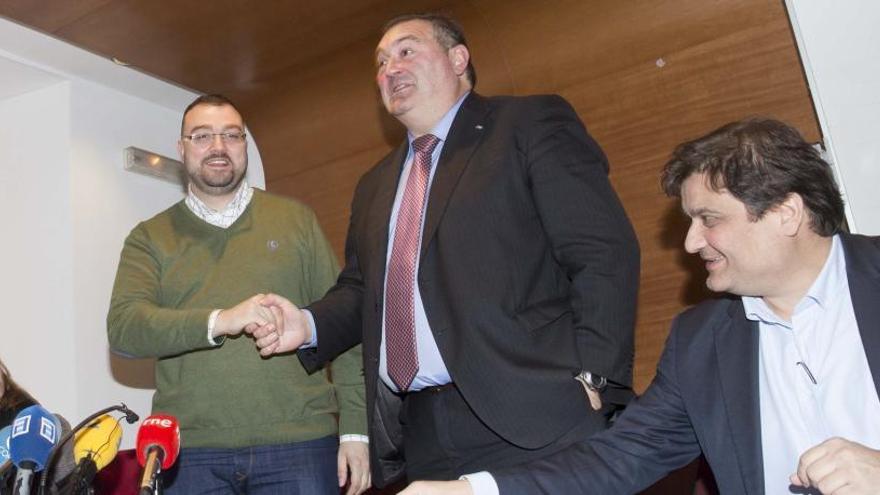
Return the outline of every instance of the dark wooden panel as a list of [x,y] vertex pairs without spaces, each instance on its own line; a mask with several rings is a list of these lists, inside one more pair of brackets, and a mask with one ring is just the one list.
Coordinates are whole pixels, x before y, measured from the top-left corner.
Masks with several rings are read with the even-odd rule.
[[[33,2],[15,0],[0,3],[0,15],[11,18],[103,56],[118,58],[147,73],[202,92],[249,92],[270,86],[272,78],[302,71],[300,67],[322,62],[353,43],[366,38],[375,38],[383,22],[391,15],[401,10],[401,3],[388,0],[342,0],[323,2],[275,0],[259,2],[223,0],[206,3],[169,0],[92,0],[77,2]],[[428,0],[406,2],[414,9],[430,8],[439,2]]]
[[0,15],[13,19],[20,23],[48,33],[54,33],[65,26],[77,23],[81,19],[98,11],[104,6],[117,0],[87,0],[67,1],[63,0],[45,1],[21,0],[4,0],[0,5]]

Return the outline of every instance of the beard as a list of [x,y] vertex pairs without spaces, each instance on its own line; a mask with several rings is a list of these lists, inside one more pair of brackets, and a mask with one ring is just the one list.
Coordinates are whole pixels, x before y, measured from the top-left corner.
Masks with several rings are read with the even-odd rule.
[[[187,174],[192,185],[204,193],[211,195],[222,195],[235,191],[244,178],[247,167],[246,157],[243,167],[239,168],[227,153],[220,152],[204,157],[199,164],[187,163]],[[212,169],[207,163],[218,158],[225,160],[229,166],[219,170]]]

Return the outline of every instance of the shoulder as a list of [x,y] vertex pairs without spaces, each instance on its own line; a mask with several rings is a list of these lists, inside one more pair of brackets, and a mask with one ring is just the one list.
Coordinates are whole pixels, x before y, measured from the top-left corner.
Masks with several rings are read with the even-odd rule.
[[879,270],[878,265],[880,265],[880,236],[869,236],[854,234],[841,233],[840,236],[848,262],[855,262],[865,268],[872,267],[876,273]]
[[309,215],[313,215],[313,210],[309,207],[300,201],[290,197],[267,192],[261,189],[253,188],[254,193],[252,200],[254,205],[264,209],[282,211],[294,214]]
[[521,112],[540,113],[550,111],[561,111],[575,113],[570,103],[560,95],[554,94],[541,94],[522,96],[511,96],[507,95],[486,97],[475,93],[472,97],[474,99],[473,104],[484,104],[496,111],[507,112]]
[[135,226],[129,235],[134,236],[141,235],[154,236],[166,231],[172,230],[174,225],[179,223],[178,219],[185,217],[189,212],[184,200],[181,200],[171,206],[148,219],[142,221]]
[[673,322],[672,331],[674,338],[691,342],[695,340],[708,339],[712,337],[713,329],[735,317],[743,313],[741,300],[737,296],[725,295],[720,297],[702,302],[680,313]]
[[305,227],[318,221],[312,208],[297,200],[292,198],[271,193],[255,188],[251,206],[253,214],[259,222],[269,221],[276,223],[296,224]]

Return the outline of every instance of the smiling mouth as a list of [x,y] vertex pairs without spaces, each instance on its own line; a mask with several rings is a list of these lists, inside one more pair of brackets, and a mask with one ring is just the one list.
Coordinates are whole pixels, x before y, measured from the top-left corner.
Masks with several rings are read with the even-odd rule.
[[210,167],[224,167],[230,165],[230,159],[223,157],[213,157],[203,161],[203,164]]
[[403,92],[409,88],[413,85],[409,83],[400,83],[392,86],[391,91],[391,95],[394,96],[399,94]]
[[722,262],[724,257],[718,256],[716,257],[701,257],[704,262],[707,270],[711,270]]

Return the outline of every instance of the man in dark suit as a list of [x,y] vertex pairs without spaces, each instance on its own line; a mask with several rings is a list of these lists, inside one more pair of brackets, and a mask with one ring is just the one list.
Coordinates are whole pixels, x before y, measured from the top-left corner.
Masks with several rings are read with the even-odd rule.
[[409,138],[362,177],[354,195],[343,273],[325,297],[302,312],[276,297],[267,297],[265,305],[280,305],[286,314],[284,332],[254,331],[264,355],[296,349],[306,368],[312,371],[350,346],[363,342],[374,481],[381,486],[402,477],[441,479],[476,470],[507,466],[551,453],[605,428],[611,409],[630,398],[634,316],[639,267],[638,241],[609,180],[607,159],[568,103],[558,96],[487,98],[472,92],[475,76],[463,34],[453,20],[437,15],[410,15],[390,21],[376,51],[377,81],[386,109],[406,127]]
[[877,493],[880,480],[880,399],[880,238],[840,233],[845,209],[828,163],[792,128],[775,120],[753,119],[726,125],[704,137],[679,146],[664,171],[662,181],[666,194],[680,197],[684,211],[692,220],[684,248],[706,261],[708,288],[733,295],[700,304],[676,317],[653,383],[620,417],[613,428],[556,455],[524,467],[492,471],[497,486],[472,490],[468,481],[413,484],[406,495],[490,493],[513,494],[554,493],[632,494],[703,453],[712,469],[722,494],[806,493],[845,494]]

